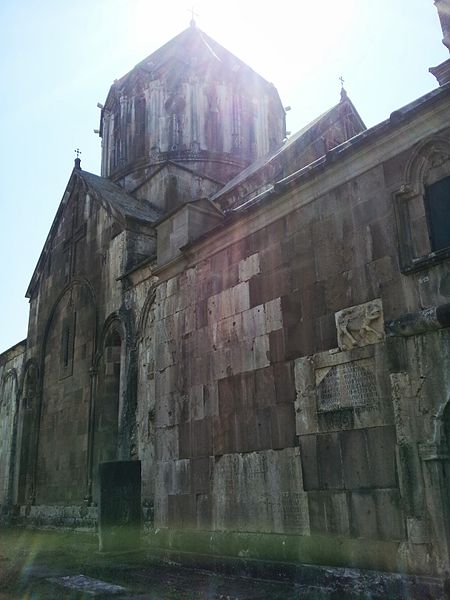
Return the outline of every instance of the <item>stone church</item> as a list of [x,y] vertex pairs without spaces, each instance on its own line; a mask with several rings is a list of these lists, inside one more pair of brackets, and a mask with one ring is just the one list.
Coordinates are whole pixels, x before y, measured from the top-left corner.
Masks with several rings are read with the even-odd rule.
[[[27,290],[31,308],[27,338],[0,355],[0,506],[3,519],[24,525],[96,530],[102,491],[100,472],[105,464],[128,465],[137,476],[143,533],[156,547],[217,556],[233,556],[441,575],[450,567],[450,59],[431,69],[440,86],[394,113],[385,121],[368,130],[344,89],[339,103],[286,140],[285,112],[276,88],[193,24],[112,84],[101,112],[101,176],[84,171],[77,159]],[[450,48],[450,2],[436,0],[446,47]]]

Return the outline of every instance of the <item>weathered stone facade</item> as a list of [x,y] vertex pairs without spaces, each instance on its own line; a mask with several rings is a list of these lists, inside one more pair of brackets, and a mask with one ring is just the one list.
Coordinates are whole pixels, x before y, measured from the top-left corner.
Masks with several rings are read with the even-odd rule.
[[[450,177],[450,88],[445,85],[392,114],[388,120],[367,131],[344,91],[339,104],[283,144],[284,114],[275,89],[255,74],[242,78],[235,73],[251,71],[193,26],[155,53],[114,86],[102,111],[103,178],[82,171],[78,158],[29,288],[30,316],[28,339],[0,357],[0,503],[5,514],[31,524],[82,527],[95,527],[99,497],[99,465],[108,461],[141,460],[142,511],[146,532],[155,544],[175,550],[435,574],[450,568],[449,280],[450,237],[437,237],[430,195]],[[236,122],[246,143],[232,146]],[[174,139],[189,140],[189,149],[175,144]],[[250,127],[248,101],[254,111]]]

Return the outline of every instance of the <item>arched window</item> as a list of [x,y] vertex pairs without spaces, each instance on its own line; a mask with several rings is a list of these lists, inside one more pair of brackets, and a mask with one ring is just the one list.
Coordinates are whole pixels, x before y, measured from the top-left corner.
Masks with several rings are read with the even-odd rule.
[[450,143],[441,139],[433,139],[426,142],[418,147],[410,159],[405,176],[405,182],[394,195],[399,243],[399,250],[402,272],[406,273],[415,271],[450,257]]

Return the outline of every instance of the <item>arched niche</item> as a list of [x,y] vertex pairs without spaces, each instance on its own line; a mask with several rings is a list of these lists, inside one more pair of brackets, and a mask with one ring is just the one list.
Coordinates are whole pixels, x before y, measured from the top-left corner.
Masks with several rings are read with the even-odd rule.
[[95,353],[96,335],[96,306],[91,286],[84,280],[79,279],[74,281],[63,290],[51,311],[45,330],[40,368],[42,375],[42,392],[40,400],[39,423],[34,481],[36,504],[78,504],[83,502],[87,491],[88,475],[88,448],[90,408],[92,390],[90,371]]
[[138,456],[141,462],[142,482],[142,498],[145,510],[151,515],[153,511],[155,487],[155,411],[156,405],[154,365],[155,361],[155,291],[153,287],[149,292],[142,309],[138,323],[137,336],[137,377],[138,381],[137,388],[137,448]]
[[18,450],[18,466],[16,478],[16,484],[15,495],[17,504],[22,504],[31,503],[33,499],[33,470],[36,452],[37,426],[37,421],[39,405],[38,403],[39,375],[38,367],[35,361],[29,360],[25,366],[23,378],[21,398],[20,402],[18,426],[17,446]]
[[441,404],[434,417],[434,431],[429,442],[419,444],[419,453],[422,463],[422,472],[425,489],[426,523],[429,523],[432,540],[425,537],[425,541],[433,541],[438,568],[447,572],[450,567],[450,400]]
[[98,473],[99,465],[103,462],[119,460],[119,432],[120,416],[123,411],[123,405],[126,389],[125,373],[126,369],[126,347],[124,329],[119,319],[112,319],[106,326],[100,342],[99,354],[96,361],[96,374],[95,397],[93,416],[92,471],[93,491],[92,489],[94,503],[98,501]]
[[0,506],[4,506],[9,504],[11,500],[11,489],[13,469],[15,432],[14,431],[16,419],[17,398],[18,386],[17,374],[15,369],[10,369],[2,379],[0,385]]

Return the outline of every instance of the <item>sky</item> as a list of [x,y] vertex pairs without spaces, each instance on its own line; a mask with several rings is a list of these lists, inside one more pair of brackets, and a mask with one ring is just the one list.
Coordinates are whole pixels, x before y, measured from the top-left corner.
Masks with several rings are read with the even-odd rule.
[[[27,336],[28,302],[24,296],[55,214],[72,171],[75,148],[81,148],[82,169],[100,174],[100,140],[93,130],[98,129],[100,112],[96,103],[105,101],[110,85],[144,58],[188,26],[191,18],[191,3],[180,0],[161,2],[144,0],[0,0],[0,72],[2,84],[0,105],[0,353]],[[448,58],[448,52],[443,45],[438,16],[432,0],[307,0],[285,0],[281,2],[238,0],[195,0],[196,25],[277,87],[284,105],[292,108],[287,114],[287,129],[293,133],[338,102],[342,75],[348,94],[368,127],[389,117],[390,113],[436,87],[437,83],[427,70]]]

